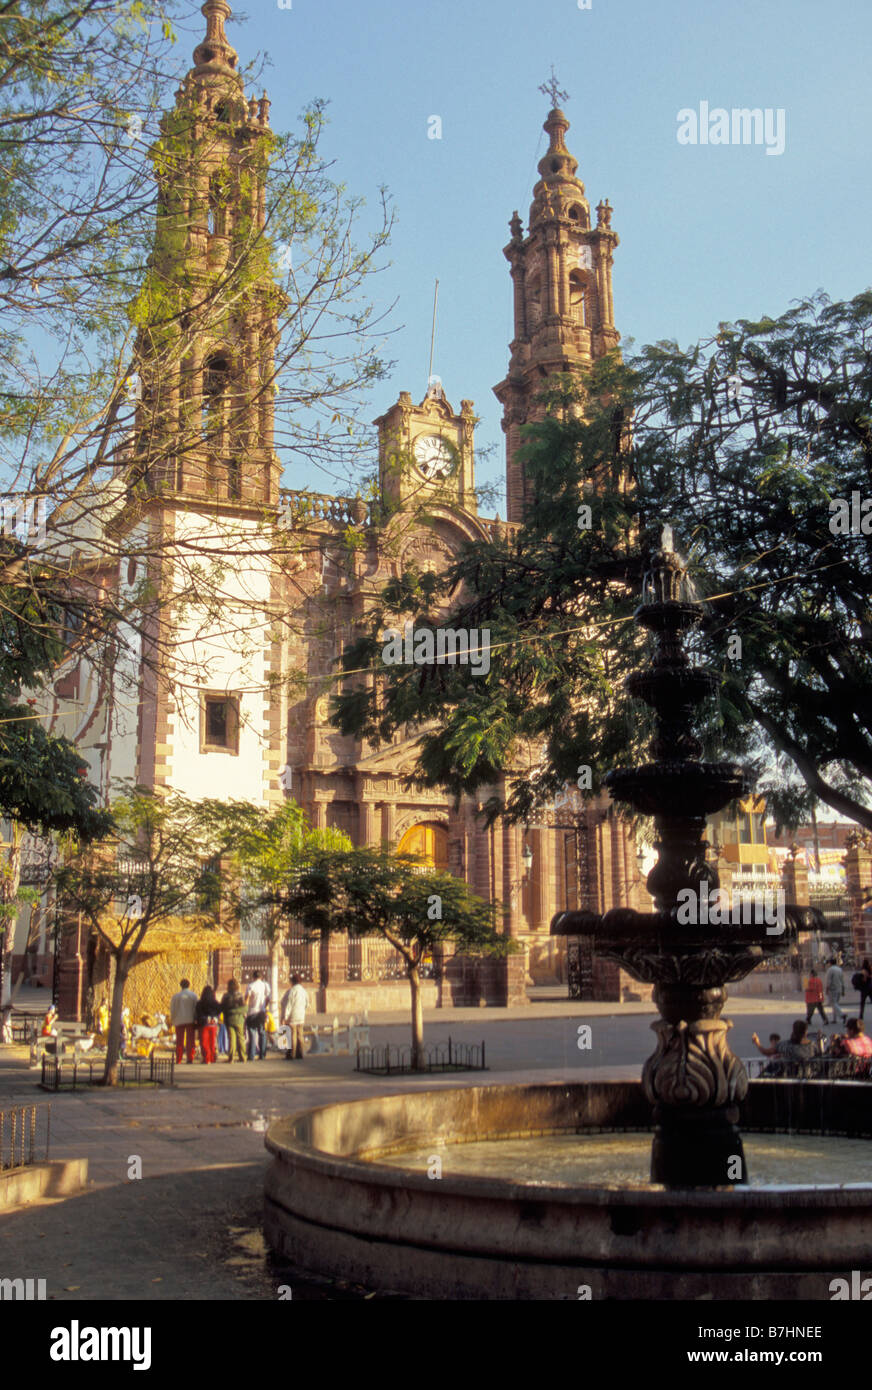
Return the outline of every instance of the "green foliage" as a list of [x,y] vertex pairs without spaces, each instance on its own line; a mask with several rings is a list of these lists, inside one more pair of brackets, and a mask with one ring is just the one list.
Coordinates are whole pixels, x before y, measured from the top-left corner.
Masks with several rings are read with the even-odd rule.
[[[198,918],[212,894],[214,879],[210,862],[226,845],[207,809],[177,792],[167,794],[130,784],[112,803],[113,835],[96,849],[70,855],[55,875],[58,891],[67,905],[82,913],[113,955],[129,970],[144,942],[150,928],[176,917]],[[132,915],[127,912],[130,897],[138,899],[141,910]],[[107,928],[107,914],[122,919],[116,930]]]
[[257,922],[265,939],[274,944],[288,926],[287,918],[281,911],[283,896],[295,886],[301,869],[313,856],[329,851],[351,849],[351,840],[342,832],[332,828],[312,828],[299,805],[289,800],[273,810],[238,801],[223,802],[208,800],[200,804],[203,823],[211,827],[216,840],[223,844],[224,870],[214,886],[238,922]]
[[422,957],[443,941],[453,940],[459,950],[494,955],[507,955],[517,944],[494,928],[497,907],[473,895],[466,884],[449,873],[422,867],[416,860],[383,850],[363,848],[314,854],[294,884],[278,894],[284,914],[299,921],[313,936],[330,931],[347,933],[351,936],[381,935],[404,957],[408,970],[417,969]]
[[[722,675],[721,693],[700,713],[707,756],[743,756],[768,777],[767,794],[777,814],[796,798],[791,784],[781,809],[774,758],[787,758],[813,797],[872,828],[867,796],[872,769],[872,610],[872,550],[864,534],[833,534],[830,500],[872,496],[872,292],[834,305],[822,294],[774,319],[723,325],[712,340],[683,351],[673,343],[657,343],[626,364],[613,355],[596,363],[582,381],[552,381],[544,421],[526,428],[524,458],[531,503],[518,532],[468,547],[438,580],[407,572],[387,586],[365,632],[343,655],[344,670],[372,673],[350,678],[332,707],[335,724],[379,743],[405,729],[419,732],[418,781],[469,794],[508,778],[507,793],[492,792],[488,812],[522,819],[587,765],[595,794],[607,769],[643,759],[650,726],[646,710],[628,699],[623,682],[644,656],[638,631],[630,620],[663,525],[670,522],[707,608],[698,651]],[[487,629],[492,653],[490,674],[474,676],[464,666],[384,666],[381,633],[407,620],[420,627]]]

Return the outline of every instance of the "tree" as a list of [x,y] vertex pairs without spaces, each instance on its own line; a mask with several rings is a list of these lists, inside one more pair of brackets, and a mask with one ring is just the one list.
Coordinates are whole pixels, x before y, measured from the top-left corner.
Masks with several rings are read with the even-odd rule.
[[[186,604],[219,618],[227,602],[225,578],[244,541],[257,562],[295,565],[294,542],[267,511],[256,535],[228,524],[182,540],[169,528],[149,524],[149,505],[167,483],[167,394],[208,330],[224,325],[256,298],[265,315],[259,340],[274,362],[244,401],[234,381],[222,430],[246,429],[245,411],[268,404],[277,444],[334,471],[359,459],[364,440],[355,423],[366,387],[383,373],[382,337],[364,293],[391,227],[386,203],[370,237],[357,240],[360,204],[335,182],[318,146],[325,120],[323,102],[310,104],[298,135],[269,132],[253,142],[247,102],[237,100],[232,118],[203,123],[188,91],[161,122],[179,74],[172,27],[179,0],[15,0],[4,8],[0,52],[0,308],[0,491],[7,503],[0,526],[17,537],[0,555],[0,603],[11,587],[25,595],[52,578],[58,602],[77,611],[76,630],[69,629],[68,660],[85,653],[121,695],[132,695],[130,670],[144,663],[164,681],[197,683],[196,660],[173,636]],[[249,165],[232,169],[227,158],[215,170],[209,216],[225,217],[231,205],[242,207],[225,261],[202,274],[201,235],[208,214],[189,169],[218,158],[219,147],[251,150]],[[169,453],[180,468],[203,448],[203,394],[171,416]],[[136,582],[118,582],[127,570],[137,572]],[[264,200],[252,196],[262,174]],[[256,616],[237,625],[247,633]],[[210,415],[209,440],[218,431]]]
[[255,925],[268,945],[271,965],[271,987],[273,1002],[277,1004],[279,947],[290,925],[287,914],[283,910],[283,895],[296,885],[301,869],[322,852],[351,849],[351,842],[347,835],[334,828],[311,828],[302,809],[291,800],[274,810],[238,801],[222,802],[211,800],[201,803],[202,814],[226,845],[224,871],[221,878],[221,898],[235,920]]
[[[670,523],[707,609],[697,650],[722,676],[721,692],[702,713],[704,742],[709,756],[745,755],[767,779],[763,788],[776,814],[789,819],[800,804],[795,779],[785,786],[782,769],[787,758],[811,796],[872,829],[867,793],[872,769],[872,717],[867,694],[872,673],[872,559],[863,526],[872,527],[872,443],[868,404],[872,390],[872,293],[833,305],[822,294],[776,319],[722,325],[714,339],[682,353],[675,344],[657,344],[625,365],[612,355],[595,364],[583,382],[557,379],[549,388],[546,419],[527,429],[525,455],[532,501],[523,526],[495,541],[468,547],[443,577],[404,575],[387,588],[364,633],[343,657],[344,670],[357,672],[333,706],[341,730],[383,742],[404,724],[421,730],[417,776],[422,783],[469,793],[512,771],[518,776],[505,798],[492,794],[488,813],[522,819],[567,782],[596,793],[609,766],[646,757],[650,718],[627,698],[623,679],[641,660],[640,638],[631,618],[664,523]],[[488,630],[493,658],[489,672],[472,681],[460,665],[385,666],[381,660],[384,628],[404,620],[420,627]]]
[[115,965],[104,1081],[105,1085],[116,1085],[120,1053],[125,984],[139,954],[162,930],[181,945],[212,919],[210,910],[216,899],[218,879],[214,861],[227,846],[200,805],[175,792],[163,796],[142,787],[130,788],[112,804],[115,832],[111,840],[89,852],[74,857],[55,873],[57,890],[67,911],[81,914],[113,960]]
[[282,912],[299,921],[312,935],[333,931],[344,931],[351,937],[381,935],[403,958],[411,992],[412,1038],[412,1065],[415,1070],[423,1069],[423,1013],[420,972],[423,956],[451,939],[459,950],[503,956],[516,949],[516,942],[494,929],[497,908],[472,894],[465,883],[448,873],[422,867],[413,859],[382,850],[363,848],[317,855],[301,873],[295,885],[277,894]]
[[109,812],[97,806],[97,793],[87,780],[87,767],[69,739],[48,733],[36,719],[32,703],[22,698],[22,689],[33,688],[49,675],[63,645],[58,633],[63,617],[43,586],[36,583],[30,592],[20,589],[9,590],[0,604],[0,817],[10,822],[10,839],[4,843],[0,872],[0,1004],[7,1003],[11,988],[11,958],[14,947],[14,930],[20,907],[33,904],[33,891],[20,889],[23,842],[26,833],[47,838],[72,835],[83,845],[106,834],[113,823]]

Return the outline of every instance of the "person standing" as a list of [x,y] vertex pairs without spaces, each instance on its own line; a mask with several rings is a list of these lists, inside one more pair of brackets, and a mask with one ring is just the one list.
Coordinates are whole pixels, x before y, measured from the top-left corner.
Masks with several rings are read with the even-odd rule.
[[844,1021],[845,1016],[841,1008],[840,1002],[845,993],[845,983],[842,969],[834,958],[830,963],[825,979],[825,992],[833,1014],[833,1021],[840,1026]]
[[228,1034],[228,1061],[231,1065],[235,1059],[243,1062],[246,1060],[243,1039],[243,1025],[246,1014],[245,1001],[237,981],[232,977],[228,983],[227,989],[220,1002],[221,1011]]
[[190,980],[182,979],[180,983],[180,990],[172,996],[170,1007],[170,1023],[175,1028],[176,1040],[176,1063],[181,1064],[183,1050],[186,1054],[186,1063],[193,1064],[195,1048],[195,1022],[197,999],[195,992],[190,988]]
[[247,1012],[245,1025],[248,1041],[248,1061],[254,1060],[256,1052],[259,1060],[264,1060],[266,1051],[266,1040],[265,1029],[267,1004],[270,998],[270,987],[259,972],[248,987],[245,997]]
[[196,1005],[196,1022],[199,1032],[201,1055],[204,1064],[215,1063],[217,1059],[216,1049],[220,1007],[211,985],[206,984]]
[[286,1060],[303,1059],[303,1031],[309,999],[298,974],[293,974],[291,982],[292,986],[288,994],[286,1003],[285,1020],[290,1030]]
[[815,1009],[819,1010],[824,1026],[828,1022],[823,1005],[823,983],[812,966],[805,989],[805,999],[807,1011],[806,1021],[810,1025]]

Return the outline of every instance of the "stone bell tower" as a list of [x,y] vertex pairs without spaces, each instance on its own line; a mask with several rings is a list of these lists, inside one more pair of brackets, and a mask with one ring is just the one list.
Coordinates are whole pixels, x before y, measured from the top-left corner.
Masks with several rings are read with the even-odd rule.
[[574,372],[616,347],[620,339],[613,320],[612,273],[613,252],[620,239],[611,228],[612,210],[607,199],[598,205],[596,226],[592,228],[590,210],[583,183],[576,175],[578,163],[564,144],[569,122],[557,102],[565,97],[553,81],[544,88],[554,103],[544,125],[550,146],[538,165],[540,177],[534,189],[526,237],[517,210],[510,221],[511,241],[503,250],[510,264],[514,290],[514,327],[508,374],[494,389],[503,407],[503,429],[506,435],[508,520],[520,523],[525,510],[525,478],[517,456],[522,444],[520,426],[542,418],[544,411],[537,399],[552,374]]
[[277,314],[284,300],[271,269],[269,244],[265,238],[265,182],[271,137],[268,98],[246,99],[236,53],[225,36],[224,25],[232,10],[225,0],[206,0],[202,7],[208,33],[193,53],[194,63],[178,91],[175,106],[161,121],[160,138],[151,151],[158,185],[157,231],[146,280],[135,308],[142,324],[137,350],[140,381],[136,424],[134,472],[143,480],[145,492],[195,503],[224,504],[228,508],[276,506],[280,468],[273,446],[274,355]]

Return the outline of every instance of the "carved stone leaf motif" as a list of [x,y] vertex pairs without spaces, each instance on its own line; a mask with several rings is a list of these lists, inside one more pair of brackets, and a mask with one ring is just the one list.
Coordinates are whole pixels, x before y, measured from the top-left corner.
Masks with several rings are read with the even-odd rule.
[[732,1025],[727,1021],[705,1020],[694,1024],[680,1023],[676,1026],[662,1020],[654,1026],[658,1039],[657,1049],[644,1065],[642,1078],[645,1095],[650,1102],[679,1106],[704,1106],[721,1107],[739,1102],[748,1092],[748,1076],[743,1063],[729,1050],[726,1033]]
[[711,988],[742,979],[763,961],[763,955],[759,948],[740,948],[732,951],[711,949],[698,953],[663,953],[650,943],[610,943],[598,938],[595,945],[596,954],[619,964],[638,981],[651,984],[668,983],[679,983]]

